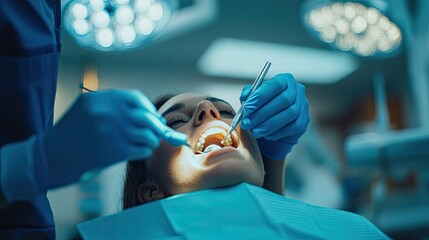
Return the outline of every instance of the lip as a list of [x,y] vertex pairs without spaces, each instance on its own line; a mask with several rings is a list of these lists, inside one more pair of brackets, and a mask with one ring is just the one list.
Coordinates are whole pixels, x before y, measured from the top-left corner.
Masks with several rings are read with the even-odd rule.
[[202,159],[201,158],[203,165],[207,166],[222,161],[220,160],[215,158],[222,155],[226,155],[230,153],[234,153],[239,151],[239,149],[237,148],[232,147],[228,146],[229,147],[224,147],[220,149],[213,151],[210,152],[206,154],[205,153]]
[[[199,129],[193,136],[193,138],[191,142],[192,146],[196,146],[196,144],[198,141],[201,135],[207,130],[213,128],[219,128],[225,130],[227,133],[230,127],[228,124],[222,121],[218,120],[215,121],[211,121],[203,124]],[[231,134],[235,141],[236,141],[237,147],[237,149],[240,145],[240,141],[235,131],[235,129]],[[213,152],[216,152],[220,150],[217,150]],[[209,154],[206,155],[210,155],[210,152]],[[223,147],[226,148],[228,147]],[[221,150],[224,148],[220,149]]]

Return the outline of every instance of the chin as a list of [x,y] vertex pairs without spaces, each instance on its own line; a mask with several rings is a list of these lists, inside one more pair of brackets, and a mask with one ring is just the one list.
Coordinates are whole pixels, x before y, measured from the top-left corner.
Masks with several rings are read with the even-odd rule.
[[251,184],[259,186],[263,186],[264,176],[264,169],[259,166],[253,159],[233,158],[226,158],[221,160],[216,164],[211,165],[211,166],[204,175],[204,182],[212,188],[221,187],[225,187],[245,182]]

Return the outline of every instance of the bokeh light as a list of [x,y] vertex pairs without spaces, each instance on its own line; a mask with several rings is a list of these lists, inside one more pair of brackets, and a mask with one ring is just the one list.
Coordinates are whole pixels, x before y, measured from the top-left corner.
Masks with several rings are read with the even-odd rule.
[[399,48],[402,41],[402,34],[399,28],[377,9],[355,2],[332,2],[329,4],[321,5],[311,9],[305,13],[304,19],[307,26],[312,31],[323,41],[342,51],[350,51],[361,56],[382,56],[392,52]]
[[139,47],[150,41],[152,41],[162,32],[169,20],[173,10],[171,1],[167,0],[75,0],[68,3],[64,10],[64,14],[65,28],[76,41],[82,46],[104,51],[119,51],[131,49]]

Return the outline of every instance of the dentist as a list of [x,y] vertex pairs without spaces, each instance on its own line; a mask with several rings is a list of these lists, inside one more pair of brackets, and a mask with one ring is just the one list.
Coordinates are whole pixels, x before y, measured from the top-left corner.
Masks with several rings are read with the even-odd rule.
[[175,132],[167,137],[161,136],[148,117],[157,116],[161,121],[165,121],[157,112],[154,106],[141,92],[132,90],[115,90],[84,94],[76,100],[72,107],[53,128],[53,114],[60,50],[60,1],[54,0],[1,0],[0,5],[0,143],[0,235],[2,239],[20,239],[29,237],[38,239],[55,238],[55,229],[52,213],[46,196],[47,190],[77,181],[81,174],[91,169],[104,167],[120,161],[145,158],[152,154],[153,149],[157,148],[162,137],[168,138],[177,143],[186,143],[187,135]]

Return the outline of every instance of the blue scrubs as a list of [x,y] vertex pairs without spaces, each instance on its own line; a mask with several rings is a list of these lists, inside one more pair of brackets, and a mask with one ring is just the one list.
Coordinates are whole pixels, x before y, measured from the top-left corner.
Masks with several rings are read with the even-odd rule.
[[[1,114],[0,121],[0,148],[6,144],[24,140],[35,134],[42,133],[53,126],[53,110],[56,87],[60,48],[60,0],[0,0],[0,110]],[[40,239],[55,238],[54,222],[51,210],[45,193],[29,201],[20,201],[9,203],[0,202],[0,235],[2,239]]]

